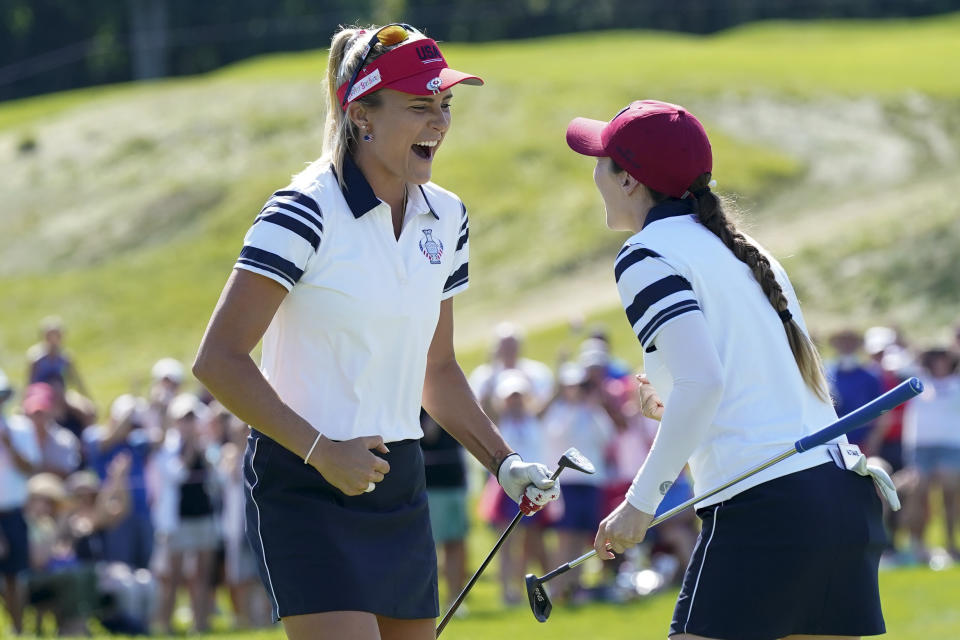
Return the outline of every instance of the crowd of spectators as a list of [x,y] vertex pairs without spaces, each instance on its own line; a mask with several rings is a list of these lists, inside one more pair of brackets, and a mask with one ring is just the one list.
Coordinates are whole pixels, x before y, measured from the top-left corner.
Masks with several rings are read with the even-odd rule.
[[[244,534],[243,454],[248,428],[199,388],[189,386],[182,363],[166,357],[153,365],[149,390],[142,397],[126,393],[112,400],[100,417],[71,355],[63,347],[63,326],[53,318],[42,323],[40,343],[28,349],[28,371],[21,389],[0,371],[0,593],[14,631],[21,632],[28,612],[27,628],[40,629],[50,616],[61,634],[89,634],[95,629],[130,635],[171,632],[179,605],[188,602],[190,614],[178,625],[205,632],[221,608],[216,593],[227,595],[234,626],[245,628],[270,625],[269,603]],[[548,364],[523,357],[523,336],[517,326],[499,325],[489,359],[468,376],[478,400],[523,458],[554,463],[570,447],[575,447],[596,465],[596,474],[565,473],[561,499],[521,526],[500,551],[501,598],[508,605],[523,603],[523,574],[546,571],[588,550],[600,519],[620,502],[651,447],[658,423],[642,415],[637,399],[633,365],[617,359],[602,328],[578,334],[579,350]],[[891,542],[883,564],[943,564],[959,560],[956,529],[960,519],[960,329],[953,344],[916,350],[893,328],[875,326],[862,333],[849,329],[830,335],[827,377],[840,416],[916,374],[927,385],[924,394],[850,435],[850,440],[890,472],[902,497],[903,511],[885,514]],[[466,541],[475,515],[499,532],[517,511],[487,472],[469,464],[460,445],[423,412],[423,445],[432,522],[446,593],[452,601],[466,580],[469,563]],[[656,569],[657,587],[678,581],[696,542],[698,521],[690,510],[651,530],[641,548],[589,578],[573,570],[551,583],[552,599],[558,603],[601,597],[624,598],[623,590],[645,593],[636,575]],[[694,495],[685,471],[664,499],[661,512]],[[933,512],[940,512],[946,535],[943,548],[928,548],[927,528]],[[468,513],[472,489],[478,493],[477,514]]]
[[54,319],[46,319],[41,327],[42,341],[28,350],[29,365],[24,385],[18,394],[9,378],[0,372],[0,570],[4,605],[15,632],[23,631],[26,611],[28,629],[41,630],[51,616],[59,635],[86,635],[97,629],[129,636],[171,632],[181,587],[189,597],[189,626],[198,631],[208,630],[218,605],[215,595],[219,586],[229,595],[234,623],[238,628],[270,624],[269,602],[257,575],[254,559],[244,537],[242,460],[248,428],[199,389],[187,389],[183,364],[167,357],[153,365],[150,388],[143,398],[128,393],[115,398],[99,418],[72,357],[63,348],[63,327]]

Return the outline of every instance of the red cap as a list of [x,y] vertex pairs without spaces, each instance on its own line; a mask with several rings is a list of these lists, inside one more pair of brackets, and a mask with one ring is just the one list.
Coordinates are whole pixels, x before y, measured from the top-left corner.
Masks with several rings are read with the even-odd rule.
[[634,101],[619,112],[609,123],[585,118],[576,118],[567,126],[566,139],[569,146],[578,153],[596,157],[610,157],[638,181],[656,191],[678,198],[684,197],[688,189],[699,176],[712,170],[712,152],[710,143],[702,124],[682,106],[653,100]]
[[29,415],[39,411],[50,412],[54,405],[55,394],[54,390],[49,384],[43,383],[34,383],[27,386],[24,392],[23,407],[25,414]]
[[[422,38],[396,47],[379,56],[362,70],[354,83],[351,93],[346,102],[346,106],[357,99],[382,88],[387,88],[416,95],[433,95],[445,90],[461,82],[474,85],[483,85],[483,80],[477,76],[472,75],[449,68],[436,42],[428,38]],[[343,104],[348,82],[338,88],[338,98]]]

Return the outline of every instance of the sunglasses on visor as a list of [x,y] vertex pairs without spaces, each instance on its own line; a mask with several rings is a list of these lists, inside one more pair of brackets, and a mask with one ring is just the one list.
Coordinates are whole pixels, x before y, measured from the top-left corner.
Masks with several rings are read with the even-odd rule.
[[377,42],[386,47],[395,46],[409,39],[412,34],[421,34],[419,30],[406,23],[392,23],[382,27],[375,32],[365,46],[361,61],[356,68],[347,84],[341,106],[345,109],[348,98],[360,73],[365,66],[371,51]]

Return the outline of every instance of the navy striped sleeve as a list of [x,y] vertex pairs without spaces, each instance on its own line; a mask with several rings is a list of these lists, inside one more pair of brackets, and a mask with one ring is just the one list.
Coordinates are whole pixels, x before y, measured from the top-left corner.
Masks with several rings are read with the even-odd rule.
[[234,268],[251,271],[275,280],[289,290],[297,283],[305,270],[308,262],[320,246],[324,232],[322,211],[315,199],[304,193],[288,189],[275,192],[260,211],[244,240],[244,246]]
[[651,347],[659,331],[671,321],[687,313],[699,311],[700,307],[690,282],[678,273],[655,252],[635,244],[618,256],[615,268],[618,289],[627,318],[644,350]]
[[451,266],[451,270],[443,288],[442,299],[446,299],[461,292],[467,288],[469,284],[468,272],[469,254],[469,218],[465,207],[461,201],[461,215],[458,230],[458,238]]

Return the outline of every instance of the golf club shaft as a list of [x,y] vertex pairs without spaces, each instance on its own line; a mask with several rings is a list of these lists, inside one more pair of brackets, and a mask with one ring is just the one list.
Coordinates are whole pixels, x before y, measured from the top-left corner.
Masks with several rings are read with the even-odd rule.
[[[846,433],[858,426],[876,419],[881,415],[922,392],[923,386],[917,378],[910,378],[898,386],[819,431],[797,441],[791,449],[784,452],[702,495],[693,498],[665,512],[651,521],[649,527],[653,527],[690,507],[763,470],[794,455],[825,443]],[[592,550],[575,559],[556,568],[540,578],[540,582],[545,582],[579,565],[597,555],[597,550]]]
[[[460,593],[437,627],[436,636],[438,637],[475,583],[504,542],[508,536],[520,521],[524,514],[518,507],[518,512],[500,536],[494,547],[486,557],[483,562]],[[552,474],[551,479],[556,480],[565,467],[559,466],[556,471]]]
[[[683,511],[689,507],[716,494],[741,481],[797,453],[797,449],[791,449],[734,478],[722,485],[700,496],[695,497],[665,512],[653,520],[648,527],[649,529]],[[595,548],[590,551],[544,575],[540,581],[546,581],[580,565],[597,554]]]

